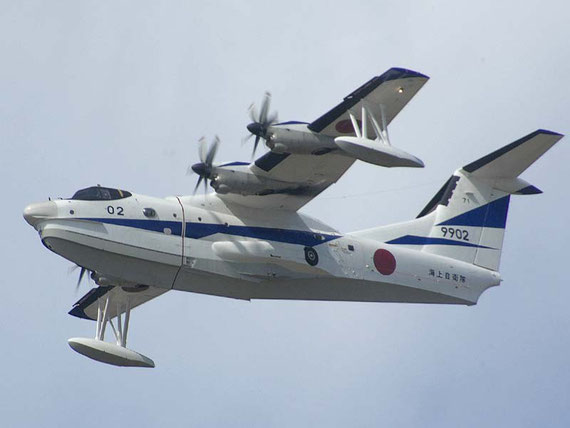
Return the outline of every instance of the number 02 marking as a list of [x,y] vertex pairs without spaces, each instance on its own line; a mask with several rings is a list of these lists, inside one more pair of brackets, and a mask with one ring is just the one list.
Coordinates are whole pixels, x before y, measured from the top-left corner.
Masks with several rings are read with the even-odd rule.
[[115,214],[119,216],[124,216],[123,209],[123,207],[119,206],[116,207],[109,205],[106,209],[108,213],[112,215]]

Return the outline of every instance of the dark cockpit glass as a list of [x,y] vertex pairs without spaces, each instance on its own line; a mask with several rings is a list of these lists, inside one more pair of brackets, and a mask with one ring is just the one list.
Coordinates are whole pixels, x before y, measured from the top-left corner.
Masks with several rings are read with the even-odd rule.
[[126,198],[132,196],[130,192],[122,190],[97,186],[93,186],[88,188],[82,189],[76,192],[71,198],[73,200],[84,200],[88,201],[105,200],[114,200]]

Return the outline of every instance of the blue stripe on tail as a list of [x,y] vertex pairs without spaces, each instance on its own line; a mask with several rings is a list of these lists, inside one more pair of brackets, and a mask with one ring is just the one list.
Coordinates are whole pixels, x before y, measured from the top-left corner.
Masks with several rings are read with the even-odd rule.
[[443,225],[464,226],[480,227],[499,228],[505,228],[510,198],[510,195],[509,195],[492,202],[464,213],[438,224],[439,226]]

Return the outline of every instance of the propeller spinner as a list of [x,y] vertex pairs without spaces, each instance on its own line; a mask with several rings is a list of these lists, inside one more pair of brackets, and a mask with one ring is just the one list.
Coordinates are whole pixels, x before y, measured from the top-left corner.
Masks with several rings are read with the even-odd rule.
[[213,162],[220,140],[217,135],[208,150],[206,141],[203,136],[199,141],[199,154],[200,162],[191,166],[191,170],[199,176],[197,183],[194,190],[194,195],[203,180],[204,182],[204,192],[207,193],[207,180],[213,178],[212,174],[213,172]]
[[247,130],[251,133],[244,141],[248,140],[255,134],[255,140],[252,155],[252,159],[255,154],[258,145],[261,138],[267,141],[268,137],[268,131],[269,127],[276,123],[278,116],[276,112],[269,114],[269,110],[271,98],[271,94],[269,92],[265,92],[260,111],[258,115],[254,104],[251,105],[249,110],[251,121],[253,122],[247,125]]

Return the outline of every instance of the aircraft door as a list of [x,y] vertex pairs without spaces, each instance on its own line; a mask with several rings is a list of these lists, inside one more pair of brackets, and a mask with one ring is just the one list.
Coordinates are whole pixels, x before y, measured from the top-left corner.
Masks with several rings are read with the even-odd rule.
[[185,239],[186,231],[186,213],[185,208],[180,198],[176,197],[180,208],[180,213],[179,215],[181,223],[181,232],[180,230],[181,240],[179,241],[180,249],[180,259],[178,266],[178,270],[176,276],[172,282],[171,288],[175,288],[176,280],[180,275],[184,265],[186,259],[185,258],[186,249],[185,246],[189,240]]

